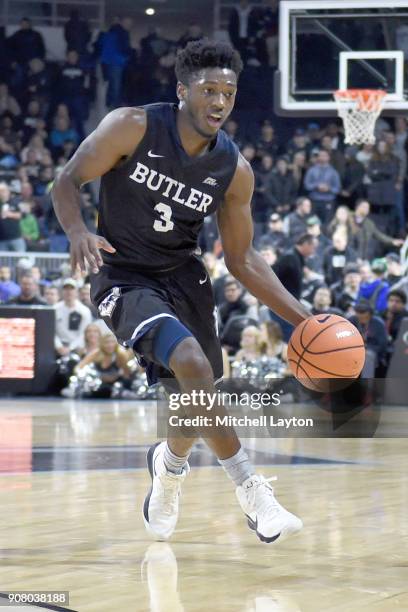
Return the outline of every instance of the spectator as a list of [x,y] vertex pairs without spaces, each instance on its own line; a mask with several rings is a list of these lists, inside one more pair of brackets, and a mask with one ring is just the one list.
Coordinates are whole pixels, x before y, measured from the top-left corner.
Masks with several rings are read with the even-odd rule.
[[224,300],[219,307],[218,312],[220,322],[223,329],[231,318],[235,316],[244,315],[247,313],[248,308],[243,297],[243,292],[238,282],[232,277],[224,283]]
[[89,110],[89,100],[88,96],[89,86],[89,78],[86,72],[79,64],[79,53],[75,50],[68,50],[65,63],[61,68],[58,80],[58,93],[59,101],[67,106],[69,113],[73,120],[76,129],[81,139],[85,136],[83,129],[83,123],[88,118]]
[[397,226],[397,230],[404,230],[406,222],[405,211],[405,193],[404,186],[407,173],[407,154],[404,148],[400,146],[397,142],[395,133],[391,131],[386,131],[384,134],[384,139],[389,151],[394,157],[398,159],[398,174],[395,186],[395,207]]
[[373,315],[373,308],[367,301],[360,301],[355,306],[355,314],[350,319],[351,323],[355,325],[363,338],[366,349],[366,359],[362,374],[362,378],[373,378],[378,370],[385,364],[388,339],[386,329],[384,323],[381,318]]
[[335,284],[342,279],[345,266],[356,261],[357,257],[355,251],[347,244],[347,236],[345,236],[343,232],[336,232],[333,236],[333,244],[327,247],[323,256],[323,270],[326,281],[329,285]]
[[304,151],[297,151],[293,156],[292,162],[290,166],[289,166],[295,183],[297,195],[305,195],[305,192],[303,188],[304,182],[304,175],[305,177],[307,163],[306,154]]
[[392,348],[393,344],[397,338],[402,321],[406,317],[408,317],[407,304],[407,296],[402,290],[391,290],[388,295],[387,302],[387,307],[383,314],[383,317],[388,335],[389,339],[389,353],[392,353]]
[[315,212],[321,218],[323,225],[330,221],[333,213],[333,209],[337,196],[341,190],[341,186],[339,174],[329,163],[330,158],[327,150],[320,150],[316,164],[308,169],[305,176],[304,183],[305,187],[309,194],[309,196],[313,203]]
[[403,240],[399,239],[395,239],[381,232],[373,221],[369,218],[370,212],[370,203],[364,199],[357,202],[355,212],[352,216],[352,220],[356,227],[356,231],[354,236],[353,245],[359,258],[363,260],[370,260],[373,256],[377,254],[379,241],[384,244],[391,245],[398,247],[402,246]]
[[235,360],[240,361],[250,361],[258,359],[261,355],[261,334],[259,329],[255,325],[251,325],[246,327],[242,330],[241,337],[240,348],[235,356]]
[[293,244],[300,236],[306,233],[307,229],[307,219],[310,217],[312,209],[312,204],[309,198],[301,196],[297,199],[295,211],[286,216],[284,220],[284,230]]
[[353,310],[358,298],[361,281],[361,276],[358,267],[349,264],[344,269],[344,276],[342,282],[339,282],[332,286],[332,289],[334,297],[334,305],[344,313],[348,315],[352,314]]
[[327,248],[331,245],[331,241],[321,232],[321,222],[318,216],[314,215],[307,220],[307,233],[316,239],[316,250],[312,257],[309,258],[307,264],[308,268],[320,274],[323,272],[323,266],[324,254]]
[[352,241],[357,231],[356,225],[350,209],[346,206],[339,206],[336,210],[335,215],[332,220],[329,224],[327,228],[327,232],[330,237],[335,233],[343,233],[347,239],[347,241]]
[[122,85],[124,70],[129,61],[131,54],[131,50],[129,33],[132,27],[132,20],[126,16],[119,22],[114,23],[107,32],[103,35],[101,47],[101,61],[108,84],[106,99],[106,106],[111,110],[121,105],[122,101]]
[[34,186],[34,192],[35,196],[42,196],[48,192],[51,186],[52,182],[54,178],[54,165],[46,165],[41,168],[39,174],[38,178],[33,180]]
[[277,156],[279,150],[279,146],[275,138],[275,132],[274,128],[269,121],[266,121],[262,124],[260,137],[257,140],[257,155],[261,156],[266,153],[273,157]]
[[271,246],[279,255],[290,247],[291,243],[287,235],[283,230],[284,224],[281,216],[277,213],[273,213],[270,217],[268,228],[267,232],[260,238],[258,245],[260,249],[266,246]]
[[386,279],[390,286],[391,287],[397,283],[402,279],[403,273],[403,269],[400,261],[400,257],[395,252],[390,252],[385,256],[387,267],[387,274]]
[[102,336],[99,342],[99,348],[85,356],[78,365],[76,369],[77,372],[86,366],[91,364],[95,367],[102,382],[102,385],[97,390],[92,393],[92,397],[107,398],[111,396],[114,383],[124,379],[128,379],[130,375],[130,371],[128,365],[129,357],[127,352],[118,344],[114,335],[110,333]]
[[267,220],[272,210],[272,200],[270,194],[269,186],[273,165],[273,158],[268,154],[264,154],[261,159],[261,163],[258,167],[254,169],[255,183],[253,202],[252,215],[254,223],[255,233],[255,239],[257,239],[264,233]]
[[8,304],[12,305],[21,306],[29,306],[46,305],[45,301],[39,297],[38,285],[35,281],[32,275],[28,273],[24,273],[20,278],[20,285],[21,291],[19,295],[9,300]]
[[98,350],[102,336],[101,327],[96,323],[89,323],[85,329],[84,334],[84,342],[83,349],[80,353],[81,357],[85,357]]
[[381,259],[374,259],[371,265],[371,269],[373,276],[373,280],[368,281],[361,284],[359,292],[358,301],[363,300],[367,301],[371,306],[374,312],[381,315],[385,311],[387,304],[387,298],[389,289],[389,285],[385,278],[387,268],[385,260]]
[[303,153],[306,159],[308,158],[310,149],[307,140],[305,130],[301,128],[297,128],[294,133],[293,139],[288,142],[287,149],[287,153],[292,159],[299,153]]
[[15,120],[13,116],[9,113],[4,113],[1,119],[0,128],[0,135],[8,145],[10,145],[17,151],[21,151],[21,132],[16,130],[15,124]]
[[41,104],[44,115],[48,110],[50,98],[51,82],[48,69],[45,63],[42,59],[35,57],[29,61],[28,67],[29,67],[27,76],[25,97],[26,105],[33,98]]
[[287,160],[284,156],[277,160],[276,168],[269,178],[268,191],[271,202],[276,212],[283,214],[288,213],[292,207],[295,200],[296,199],[297,189],[296,183],[292,173],[289,169],[289,165]]
[[43,296],[45,301],[47,305],[52,306],[56,306],[56,305],[60,300],[60,296],[58,287],[51,285],[47,285],[49,286],[45,286]]
[[27,64],[31,59],[36,58],[44,59],[45,55],[45,46],[43,38],[41,34],[32,28],[31,20],[27,18],[23,18],[20,22],[20,29],[15,32],[9,39],[9,46],[11,54],[13,60],[23,66]]
[[0,183],[0,251],[26,251],[26,244],[22,235],[20,226],[20,222],[22,215],[15,200],[11,198],[10,190],[7,184],[3,182],[4,183]]
[[342,152],[337,148],[333,146],[333,141],[331,136],[327,133],[322,136],[320,144],[320,149],[327,151],[329,158],[330,165],[336,170],[343,184],[346,162],[345,158]]
[[11,270],[9,266],[0,266],[0,303],[5,303],[14,298],[19,296],[21,292],[21,287],[11,279]]
[[313,306],[311,311],[313,315],[323,314],[327,313],[340,315],[344,314],[338,309],[332,307],[332,293],[328,287],[321,287],[316,290],[313,299]]
[[55,119],[55,125],[54,129],[50,132],[50,143],[53,154],[55,156],[61,152],[63,146],[65,142],[72,141],[77,145],[79,142],[79,136],[77,131],[71,127],[69,121],[63,117],[61,115]]
[[67,50],[75,50],[80,55],[84,55],[87,51],[87,47],[91,39],[91,34],[88,22],[80,18],[79,11],[75,9],[70,11],[70,17],[64,27],[64,35],[67,47]]
[[71,352],[81,350],[83,346],[85,329],[92,320],[91,311],[78,300],[77,285],[76,281],[72,279],[64,279],[62,286],[62,301],[56,305],[56,329],[55,346],[57,353],[61,356],[67,355]]
[[16,99],[9,93],[9,89],[7,84],[3,82],[4,83],[0,83],[0,115],[3,115],[5,113],[10,113],[12,116],[17,117],[21,115],[21,110],[19,105]]
[[240,0],[238,4],[231,9],[228,28],[230,39],[235,48],[240,52],[244,60],[246,59],[246,50],[249,38],[253,32],[253,6],[246,0]]
[[28,104],[27,109],[22,120],[22,125],[24,142],[28,142],[34,134],[38,134],[42,136],[42,137],[46,136],[45,127],[45,121],[41,113],[41,107],[39,101],[33,98]]
[[276,322],[270,320],[261,324],[261,336],[264,342],[264,347],[263,351],[266,356],[280,359],[285,362],[287,361],[287,345],[283,340],[283,336],[281,326]]
[[[316,238],[307,234],[305,234],[297,239],[295,247],[282,256],[277,262],[273,268],[276,275],[290,293],[299,300],[301,294],[304,268],[306,259],[314,254],[316,247]],[[275,321],[281,325],[285,343],[289,340],[293,326],[271,311],[270,312],[271,319]]]
[[348,147],[345,151],[344,158],[345,156],[345,165],[342,180],[342,189],[340,193],[341,200],[348,206],[351,206],[357,198],[363,197],[364,187],[363,183],[364,179],[365,171],[364,165],[356,158],[356,150],[352,147]]
[[[370,204],[388,208],[389,213],[395,224],[397,217],[396,199],[397,197],[397,184],[400,189],[403,186],[399,182],[399,159],[393,155],[385,141],[379,141],[375,148],[371,159],[369,162],[367,172],[370,182],[367,189],[367,194]],[[400,218],[399,223],[402,223]]]
[[28,202],[19,202],[19,209],[21,213],[20,225],[21,235],[25,242],[28,251],[35,251],[40,237],[40,233],[37,218],[32,213],[32,205]]

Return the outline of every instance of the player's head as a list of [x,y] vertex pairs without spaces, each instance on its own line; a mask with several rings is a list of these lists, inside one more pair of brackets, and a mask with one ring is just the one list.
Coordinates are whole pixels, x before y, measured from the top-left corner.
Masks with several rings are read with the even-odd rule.
[[238,78],[242,68],[242,62],[238,52],[229,43],[211,41],[207,39],[202,39],[188,43],[186,47],[178,53],[175,70],[178,82],[177,87],[177,95],[180,101],[180,109],[186,112],[195,130],[205,138],[212,138],[225,122],[233,109],[237,87]]

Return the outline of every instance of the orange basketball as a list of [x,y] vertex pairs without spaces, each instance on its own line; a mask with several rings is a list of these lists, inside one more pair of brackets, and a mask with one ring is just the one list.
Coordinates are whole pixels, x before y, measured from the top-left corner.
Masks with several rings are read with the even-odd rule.
[[339,390],[346,387],[360,374],[365,362],[365,353],[364,340],[356,327],[343,317],[332,314],[322,314],[308,318],[295,328],[290,339],[288,347],[288,362],[294,376],[306,387],[313,390],[323,392]]

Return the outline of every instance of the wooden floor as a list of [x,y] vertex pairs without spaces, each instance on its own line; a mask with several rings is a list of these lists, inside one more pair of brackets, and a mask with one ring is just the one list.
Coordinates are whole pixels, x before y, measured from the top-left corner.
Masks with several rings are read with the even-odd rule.
[[[155,440],[155,406],[148,402],[87,402],[40,400],[1,400],[0,405],[0,471],[1,518],[0,525],[0,592],[15,590],[70,591],[69,609],[84,612],[341,612],[408,610],[408,464],[406,439],[346,439],[246,440],[245,445],[264,476],[278,475],[276,490],[278,499],[304,520],[304,531],[279,545],[263,545],[247,527],[230,483],[202,445],[195,450],[192,471],[183,488],[182,513],[177,531],[170,543],[152,543],[146,535],[141,516],[141,505],[150,481],[143,462],[147,446]],[[395,420],[399,413],[390,408],[389,413]]]

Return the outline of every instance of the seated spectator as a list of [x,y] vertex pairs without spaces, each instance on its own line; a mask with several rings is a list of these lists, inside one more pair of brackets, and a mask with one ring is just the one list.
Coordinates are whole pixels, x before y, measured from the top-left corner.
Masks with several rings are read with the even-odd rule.
[[340,198],[347,206],[351,206],[357,198],[363,197],[364,191],[364,187],[363,183],[365,172],[365,167],[356,157],[357,151],[352,147],[347,147],[344,154],[345,158],[345,165],[342,178],[342,189],[340,193]]
[[355,325],[362,336],[365,344],[366,352],[366,359],[362,374],[362,378],[373,378],[378,371],[382,369],[386,360],[386,354],[388,342],[387,332],[384,323],[382,319],[374,315],[373,309],[369,302],[365,301],[360,301],[355,306],[355,315],[351,316],[349,320]]
[[271,267],[273,267],[277,260],[277,255],[275,249],[270,245],[265,245],[258,250],[260,254],[268,265]]
[[275,130],[269,121],[266,121],[262,124],[260,137],[257,140],[257,155],[261,157],[262,155],[267,154],[273,157],[277,157],[279,149],[279,145],[276,140],[275,134]]
[[22,125],[24,141],[26,144],[34,134],[40,134],[43,138],[46,137],[46,125],[44,117],[42,116],[40,102],[36,99],[34,99],[29,101],[26,111],[22,120]]
[[388,295],[387,302],[387,307],[382,316],[385,323],[389,341],[388,346],[388,355],[389,357],[388,362],[393,352],[394,344],[397,338],[402,321],[406,317],[408,317],[407,302],[407,296],[402,290],[391,290]]
[[369,218],[370,212],[370,203],[364,199],[357,202],[355,212],[352,216],[353,222],[357,228],[353,239],[353,248],[355,248],[358,257],[363,260],[368,260],[377,254],[379,243],[399,247],[403,245],[403,240],[390,237],[379,230],[373,220]]
[[307,159],[309,155],[310,147],[309,147],[306,135],[305,130],[301,128],[297,128],[295,132],[292,140],[290,140],[287,146],[286,150],[288,155],[293,159],[298,153],[302,153],[305,159]]
[[42,34],[32,28],[32,24],[30,19],[24,17],[20,22],[20,29],[13,33],[8,41],[12,59],[23,66],[29,62],[32,58],[39,58],[43,59],[45,56],[45,46]]
[[52,165],[42,166],[39,173],[38,178],[33,180],[34,188],[34,192],[35,196],[42,196],[49,192],[54,178],[54,166]]
[[56,118],[54,125],[56,126],[52,130],[50,134],[50,144],[53,155],[56,156],[61,152],[64,143],[68,141],[72,141],[77,145],[79,142],[79,137],[78,133],[75,129],[71,127],[68,121],[64,117],[60,116]]
[[21,289],[20,294],[16,297],[9,300],[8,305],[25,306],[29,306],[46,305],[45,301],[39,296],[39,292],[38,285],[35,281],[33,277],[30,273],[24,273],[20,278],[19,284]]
[[285,157],[281,157],[277,160],[276,167],[269,178],[268,185],[268,191],[269,197],[275,211],[281,214],[285,214],[290,211],[295,201],[297,192],[297,187],[291,171],[289,169],[289,165],[287,160]]
[[96,323],[89,323],[85,329],[84,334],[84,341],[82,349],[79,352],[82,358],[89,356],[90,354],[94,354],[99,348],[101,339],[102,339],[102,334],[100,326]]
[[261,337],[263,341],[263,352],[266,356],[280,359],[285,362],[287,361],[287,344],[284,342],[283,337],[282,330],[279,324],[273,321],[267,321],[261,324]]
[[333,244],[325,249],[323,256],[323,270],[326,281],[329,285],[335,284],[343,278],[343,272],[346,265],[356,261],[357,257],[355,251],[347,244],[347,235],[346,237],[342,231],[335,233],[332,238]]
[[304,182],[304,178],[307,168],[307,162],[306,153],[303,151],[297,151],[293,156],[291,164],[289,167],[292,173],[293,178],[295,183],[296,191],[296,195],[307,195],[303,188]]
[[33,98],[40,103],[44,116],[48,109],[50,97],[51,81],[48,69],[44,61],[37,56],[29,61],[29,68],[26,83],[26,103]]
[[243,297],[243,291],[238,282],[231,277],[224,283],[224,300],[218,308],[218,315],[221,326],[221,330],[225,327],[227,323],[232,317],[240,315],[246,315],[248,308]]
[[[44,142],[44,138],[40,134],[36,132],[30,139],[27,145],[21,152],[21,160],[25,163],[29,163],[28,154],[34,151],[35,155],[35,162],[43,164],[47,163],[50,153],[49,149],[45,147]],[[33,158],[31,158],[31,163],[33,163]]]
[[342,316],[344,312],[332,306],[333,299],[332,298],[332,293],[328,287],[321,287],[316,290],[313,299],[313,306],[311,310],[313,315],[326,314],[324,313],[336,314]]
[[291,213],[284,218],[284,230],[293,244],[300,236],[306,233],[307,229],[307,221],[311,214],[312,208],[312,204],[309,198],[301,196],[297,199],[295,211]]
[[333,236],[334,233],[342,232],[346,237],[348,242],[354,239],[354,236],[357,231],[357,227],[355,224],[353,216],[350,209],[346,206],[342,205],[336,209],[335,215],[327,227],[327,232],[329,236]]
[[36,217],[32,213],[32,205],[28,202],[20,202],[19,207],[21,214],[20,224],[21,234],[26,244],[27,251],[35,251],[37,245],[40,238],[40,234],[38,222]]
[[26,251],[26,244],[21,232],[20,223],[22,216],[15,198],[12,198],[10,190],[7,184],[3,182],[0,185],[0,251]]
[[361,280],[361,276],[358,267],[350,264],[344,268],[344,274],[342,282],[337,283],[331,287],[334,297],[334,305],[338,308],[345,314],[350,315],[353,313],[353,308],[358,298]]
[[343,182],[345,171],[346,161],[342,151],[334,147],[333,146],[333,140],[331,136],[327,133],[322,136],[320,144],[320,149],[327,151],[329,158],[330,165],[336,170],[339,176],[343,184]]
[[334,205],[341,188],[340,176],[330,163],[330,158],[328,152],[322,149],[319,153],[317,163],[307,170],[304,181],[304,185],[314,206],[314,210],[324,224],[328,223],[333,215]]
[[273,209],[269,186],[272,174],[273,162],[273,157],[269,154],[264,154],[261,159],[261,164],[254,169],[255,183],[252,207],[252,215],[254,223],[255,235],[256,239],[264,233],[266,223],[269,216]]
[[0,303],[5,303],[14,298],[19,296],[21,292],[21,287],[17,283],[12,280],[11,275],[11,270],[9,266],[0,266]]
[[387,272],[386,279],[391,288],[402,279],[403,275],[403,268],[398,253],[390,252],[385,256],[387,268]]
[[307,264],[308,268],[321,275],[323,271],[323,266],[324,254],[326,250],[331,244],[330,239],[321,232],[321,221],[317,215],[313,215],[307,219],[307,233],[316,239],[316,249],[312,257],[309,258]]
[[270,217],[267,232],[258,240],[258,249],[261,249],[266,246],[270,246],[274,249],[276,253],[280,255],[291,246],[291,242],[286,234],[283,230],[284,224],[281,216],[277,213],[273,213]]
[[60,300],[60,295],[58,287],[57,287],[53,285],[49,285],[44,287],[44,289],[43,296],[45,301],[48,306],[56,306],[56,305]]
[[387,306],[387,298],[389,289],[389,285],[385,278],[387,270],[385,259],[374,259],[371,265],[371,268],[373,279],[361,284],[357,301],[365,300],[370,304],[375,314],[382,314],[385,310]]
[[258,359],[261,355],[261,335],[260,330],[256,327],[252,325],[243,328],[241,335],[240,350],[236,353],[235,358],[238,361],[250,361]]
[[62,286],[62,301],[56,305],[56,329],[55,346],[57,353],[61,356],[68,355],[71,351],[83,350],[84,333],[85,329],[92,321],[92,316],[90,310],[79,301],[76,281],[72,279],[64,279]]
[[17,131],[15,121],[12,115],[8,113],[4,113],[1,118],[0,129],[0,135],[4,140],[7,144],[12,146],[17,153],[21,150],[21,132]]
[[[316,239],[308,234],[304,234],[297,240],[293,249],[282,255],[275,265],[273,269],[278,278],[290,293],[299,300],[301,295],[304,269],[306,259],[314,254],[316,247]],[[272,320],[277,322],[281,326],[285,342],[287,343],[294,327],[276,314],[270,311],[270,315]]]
[[241,151],[241,153],[248,163],[252,164],[255,162],[256,154],[256,150],[253,144],[249,143],[246,143],[243,147]]
[[21,110],[19,105],[16,99],[9,93],[9,89],[6,83],[2,82],[0,85],[0,115],[3,115],[5,113],[9,113],[15,117],[19,117],[21,114]]

